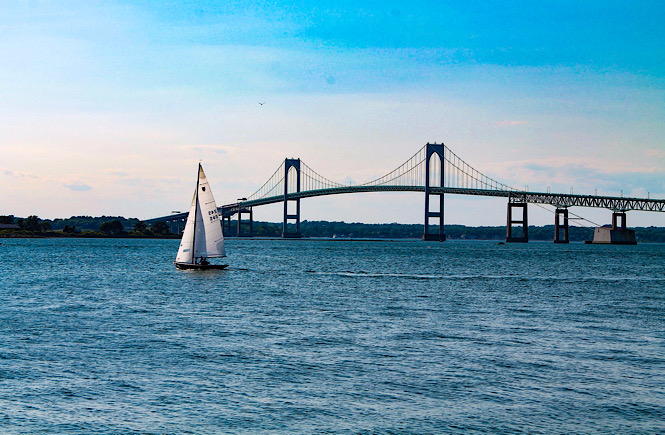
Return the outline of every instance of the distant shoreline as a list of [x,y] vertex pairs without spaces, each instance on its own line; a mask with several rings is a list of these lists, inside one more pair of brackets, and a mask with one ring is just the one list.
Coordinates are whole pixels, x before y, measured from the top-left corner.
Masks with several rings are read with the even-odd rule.
[[[169,231],[182,230],[182,226],[170,226],[159,222],[149,227],[137,219],[111,216],[91,217],[82,216],[53,220],[40,220],[35,215],[25,219],[5,216],[5,221],[0,220],[0,238],[72,238],[181,239],[180,235]],[[424,224],[402,224],[398,223],[370,224],[354,222],[350,223],[335,221],[301,221],[298,229],[292,224],[288,227],[291,232],[299,231],[304,238],[338,240],[417,240],[422,238]],[[506,241],[506,225],[488,226],[468,226],[456,224],[446,224],[444,230],[448,240],[479,240]],[[252,225],[252,239],[281,238],[284,228],[283,223],[254,221]],[[631,227],[634,231],[638,243],[665,243],[665,227],[655,227]],[[554,239],[554,225],[531,226],[528,229],[529,240],[550,241]],[[569,226],[569,238],[571,242],[580,242],[593,239],[594,227]],[[244,238],[248,228],[247,223],[243,223],[242,232],[238,237],[237,221],[232,221],[230,226],[224,227],[224,236],[228,238]]]
[[91,232],[71,233],[54,232],[38,233],[31,233],[33,234],[19,232],[11,233],[6,233],[0,232],[0,239],[19,238],[37,238],[41,239],[50,238],[70,238],[121,239],[180,239],[182,235],[176,234],[172,234],[160,236],[153,235],[131,234],[108,235]]
[[[181,239],[181,235],[172,234],[165,236],[141,235],[133,235],[129,234],[121,235],[86,234],[72,235],[68,234],[64,235],[42,234],[0,234],[0,240],[5,239],[124,239],[177,240]],[[423,241],[419,238],[380,238],[316,237],[289,238],[258,236],[250,237],[246,236],[224,236],[228,240],[260,240],[313,241],[352,242],[418,242]],[[499,244],[505,244],[504,239],[460,238],[449,238],[446,242],[493,242]],[[661,244],[665,242],[648,240],[640,240],[639,244]],[[545,243],[552,242],[552,239],[536,239],[534,238],[529,240],[530,242]],[[571,244],[583,244],[586,242],[579,240],[570,241]]]

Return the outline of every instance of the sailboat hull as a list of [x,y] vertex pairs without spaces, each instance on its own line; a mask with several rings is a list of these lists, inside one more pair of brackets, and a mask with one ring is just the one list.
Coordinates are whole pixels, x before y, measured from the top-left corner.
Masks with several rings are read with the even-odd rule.
[[229,265],[210,264],[204,265],[188,263],[182,263],[174,262],[177,269],[184,270],[221,270],[226,269]]

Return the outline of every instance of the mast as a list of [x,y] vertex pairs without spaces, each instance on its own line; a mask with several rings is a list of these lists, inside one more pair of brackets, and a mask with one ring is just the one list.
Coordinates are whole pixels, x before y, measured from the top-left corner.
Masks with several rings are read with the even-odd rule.
[[198,205],[199,186],[200,180],[201,164],[199,163],[198,167],[197,178],[197,182],[195,198],[195,209],[193,225],[193,230],[192,253],[192,264],[196,263],[195,251],[196,231],[196,225],[199,203]]

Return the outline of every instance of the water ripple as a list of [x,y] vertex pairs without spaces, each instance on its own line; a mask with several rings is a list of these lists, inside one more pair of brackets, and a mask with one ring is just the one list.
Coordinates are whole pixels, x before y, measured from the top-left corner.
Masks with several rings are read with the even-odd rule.
[[[3,433],[155,433],[379,433],[664,433],[665,427],[665,341],[664,246],[608,247],[572,244],[566,247],[540,243],[495,247],[492,243],[472,242],[421,243],[415,242],[368,243],[295,240],[228,240],[230,268],[218,274],[179,273],[171,265],[178,240],[7,240],[2,247],[0,326],[0,425]],[[33,262],[15,262],[14,258],[32,258]]]

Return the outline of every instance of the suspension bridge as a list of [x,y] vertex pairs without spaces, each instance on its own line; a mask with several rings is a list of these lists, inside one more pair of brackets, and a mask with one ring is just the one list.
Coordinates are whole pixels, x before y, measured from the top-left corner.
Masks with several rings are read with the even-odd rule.
[[[427,143],[408,160],[384,176],[363,184],[344,184],[333,181],[319,174],[299,159],[285,159],[271,177],[253,194],[236,202],[218,207],[221,215],[224,228],[230,228],[232,216],[237,215],[237,235],[252,235],[253,207],[280,202],[284,204],[282,238],[300,238],[301,200],[309,197],[366,192],[424,192],[424,220],[423,241],[445,241],[444,222],[444,194],[470,195],[507,198],[506,242],[528,242],[528,204],[549,205],[555,207],[555,243],[568,243],[569,207],[605,208],[612,211],[612,225],[599,240],[608,243],[634,243],[634,237],[626,227],[626,212],[633,210],[665,212],[665,200],[645,198],[635,198],[536,192],[516,189],[493,179],[478,171],[463,160],[444,144]],[[188,213],[177,213],[172,215],[146,220],[147,225],[165,221],[178,231],[183,227]]]

